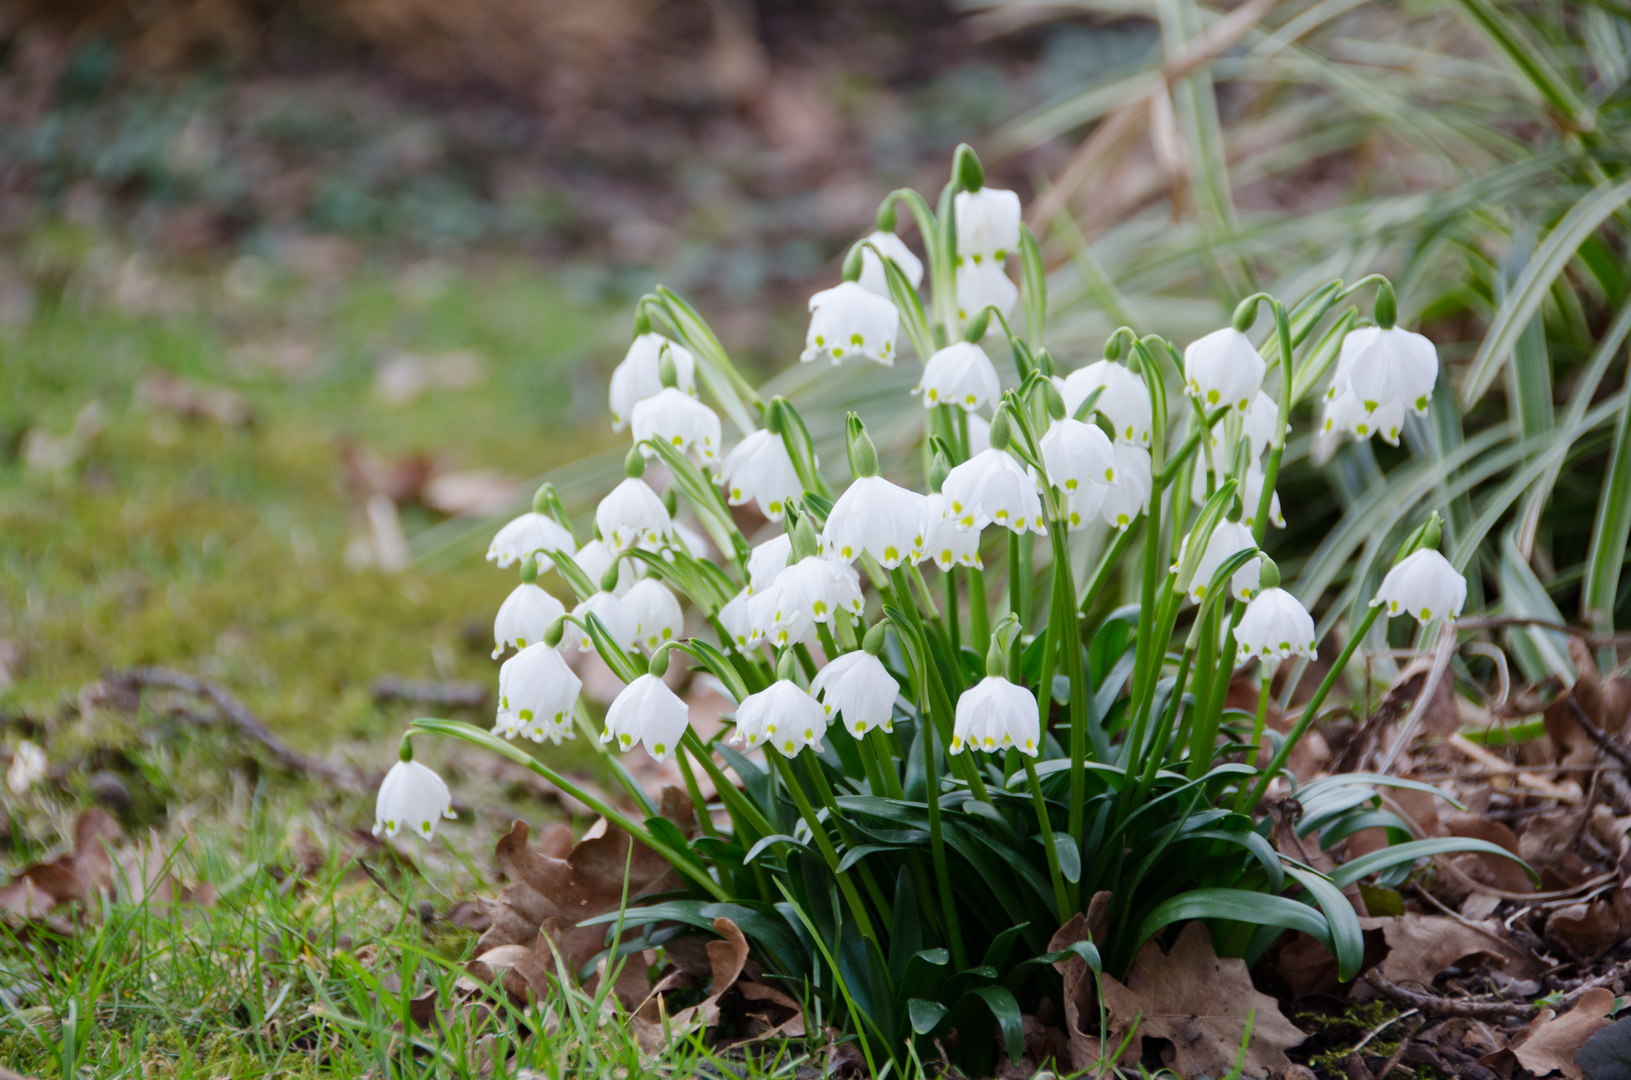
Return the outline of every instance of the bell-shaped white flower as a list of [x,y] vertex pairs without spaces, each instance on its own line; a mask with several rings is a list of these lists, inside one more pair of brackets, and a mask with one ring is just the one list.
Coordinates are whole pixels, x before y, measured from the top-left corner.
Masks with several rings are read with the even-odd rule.
[[979,553],[981,535],[978,530],[958,527],[948,516],[945,495],[935,492],[925,498],[921,533],[923,540],[919,561],[933,560],[940,570],[947,571],[956,565],[984,569]]
[[746,562],[749,579],[748,593],[757,594],[766,591],[787,568],[792,549],[792,540],[790,535],[783,533],[753,547]]
[[[1255,518],[1266,477],[1260,464],[1254,462],[1247,469],[1242,497],[1243,514],[1241,523],[1250,528],[1255,527]],[[1207,484],[1208,470],[1203,459],[1191,473],[1191,500],[1198,505],[1204,504],[1208,497]],[[1277,492],[1271,496],[1270,511],[1270,523],[1278,528],[1286,528],[1286,523],[1281,511],[1281,505]]]
[[[966,262],[956,269],[956,306],[959,320],[967,320],[988,306],[993,307],[1005,318],[1010,316],[1018,300],[1019,292],[1000,261],[986,261],[972,264]],[[990,325],[986,334],[1000,333],[998,326]]]
[[1038,701],[1031,691],[1000,676],[988,676],[960,696],[956,704],[954,730],[948,751],[955,754],[971,749],[993,752],[1012,748],[1034,758],[1039,755],[1041,738]]
[[1093,410],[1109,419],[1116,441],[1148,447],[1153,425],[1153,411],[1148,389],[1143,380],[1120,364],[1107,360],[1100,360],[1075,371],[1063,379],[1054,378],[1065,404],[1068,415],[1072,416],[1093,390],[1103,388]]
[[1323,405],[1321,420],[1321,432],[1327,436],[1346,433],[1362,441],[1378,434],[1390,445],[1397,446],[1405,412],[1404,400],[1395,397],[1385,400],[1374,410],[1366,409],[1349,385],[1334,383]]
[[993,522],[1017,533],[1028,531],[1046,535],[1036,480],[1006,451],[989,449],[952,468],[941,487],[946,500],[946,512],[951,521],[960,528],[978,530]]
[[644,674],[625,686],[608,709],[600,742],[605,743],[615,742],[620,750],[626,751],[639,741],[655,761],[662,762],[675,751],[689,724],[689,708],[657,675]]
[[632,433],[636,442],[663,441],[682,452],[693,453],[703,465],[716,463],[722,437],[720,420],[711,408],[676,388],[666,388],[656,395],[636,404],[632,412]]
[[859,283],[862,287],[886,299],[891,298],[884,265],[878,254],[880,252],[897,266],[914,289],[920,285],[923,274],[923,264],[894,232],[875,231],[864,240],[876,248],[862,246],[862,267]]
[[1250,601],[1235,631],[1239,649],[1238,663],[1243,664],[1254,658],[1264,661],[1286,659],[1294,655],[1316,659],[1316,630],[1311,615],[1292,594],[1280,587],[1265,589]]
[[856,650],[835,658],[819,671],[811,682],[810,694],[819,698],[827,715],[839,714],[851,735],[858,739],[874,728],[891,731],[894,703],[899,694],[899,685],[879,659],[863,650]]
[[1116,482],[1114,446],[1098,425],[1077,421],[1068,416],[1053,423],[1040,441],[1040,450],[1049,483],[1071,495],[1087,484],[1110,485]]
[[[711,559],[711,549],[708,540],[698,532],[675,519],[672,529],[673,546],[680,546],[695,559],[705,561]],[[656,550],[661,552],[665,549],[660,545],[655,548],[649,548],[642,545],[643,550]],[[671,552],[665,556],[666,561],[673,561]]]
[[[611,593],[597,592],[581,602],[573,609],[572,614],[585,622],[590,613],[597,618],[617,645],[626,650],[636,644],[639,625],[636,615],[621,598]],[[594,651],[594,645],[586,629],[570,624],[567,640],[583,653]]]
[[486,555],[486,560],[495,562],[501,568],[506,568],[535,554],[539,554],[540,571],[552,569],[554,565],[545,553],[552,551],[572,552],[576,545],[569,530],[547,515],[529,511],[512,520],[499,530],[492,541]]
[[[1278,401],[1260,389],[1242,418],[1242,437],[1249,440],[1249,455],[1254,464],[1266,454],[1272,442],[1276,427],[1281,425]],[[1289,425],[1283,425],[1283,431],[1290,431]],[[1217,445],[1216,432],[1214,428],[1214,445]]]
[[858,616],[863,614],[865,607],[858,574],[850,564],[812,554],[787,568],[776,580],[774,587],[775,601],[771,615],[773,627],[779,627],[801,614],[810,622],[830,625],[839,610]]
[[956,234],[956,253],[959,259],[979,264],[990,262],[1000,263],[1010,253],[1018,249],[1020,241],[1021,208],[1018,194],[1012,191],[982,187],[978,190],[960,192],[955,196],[953,205]]
[[656,545],[672,533],[671,519],[662,499],[641,478],[627,477],[600,501],[595,514],[596,527],[611,553],[621,553],[639,544]]
[[443,819],[457,819],[451,808],[451,794],[446,784],[433,770],[415,761],[399,761],[389,770],[381,784],[376,801],[376,816],[372,834],[393,837],[405,827],[425,840],[433,838],[437,823]]
[[578,699],[582,683],[557,650],[540,641],[526,647],[503,664],[499,678],[499,700],[494,733],[509,738],[522,734],[538,743],[549,737],[557,745],[565,738],[575,737],[568,718]]
[[[1149,452],[1139,446],[1119,442],[1114,445],[1116,480],[1104,490],[1102,500],[1098,506],[1098,512],[1107,525],[1125,530],[1142,514],[1147,513],[1153,487],[1152,463]],[[1078,492],[1072,499],[1092,498],[1098,495],[1098,488],[1091,488],[1084,492]]]
[[522,583],[505,599],[496,616],[494,626],[495,647],[491,655],[496,660],[508,646],[521,651],[533,643],[543,641],[548,627],[566,611],[559,601],[536,584]]
[[826,713],[821,704],[790,680],[779,680],[763,691],[750,695],[739,704],[736,711],[736,730],[730,741],[751,748],[761,745],[773,747],[789,758],[808,745],[820,752],[827,725]]
[[1406,557],[1390,570],[1379,587],[1371,606],[1384,605],[1388,615],[1408,614],[1424,625],[1433,619],[1443,617],[1458,618],[1466,601],[1467,581],[1442,554],[1433,549],[1423,548]]
[[919,382],[912,392],[921,395],[926,409],[940,404],[955,405],[969,411],[987,407],[1001,395],[1000,383],[993,364],[978,344],[960,341],[936,352],[926,363]]
[[825,357],[837,364],[851,357],[867,358],[885,366],[892,366],[895,358],[895,343],[899,328],[899,312],[893,303],[855,282],[844,282],[834,288],[817,293],[810,300],[811,320],[801,361],[808,362]]
[[1266,370],[1266,363],[1246,335],[1231,326],[1218,330],[1191,343],[1184,352],[1184,376],[1188,393],[1209,408],[1229,406],[1245,411],[1250,407],[1261,387]]
[[800,496],[803,488],[782,438],[762,429],[750,434],[735,446],[725,458],[720,474],[720,481],[725,487],[729,504],[735,506],[754,501],[766,517],[774,522],[782,520],[787,504]]
[[769,642],[775,649],[805,643],[814,632],[815,623],[807,608],[783,602],[780,578],[774,584],[761,594],[755,594],[750,613],[753,639]]
[[610,383],[610,404],[615,430],[622,430],[628,422],[637,403],[657,395],[664,389],[661,379],[660,364],[662,348],[667,345],[674,363],[677,388],[688,395],[695,396],[695,359],[687,349],[654,332],[649,332],[635,337],[624,359],[613,372]]
[[729,644],[738,651],[745,652],[763,641],[767,622],[761,615],[764,600],[769,593],[752,594],[749,589],[744,589],[719,609],[718,620],[730,638]]
[[651,652],[666,642],[676,640],[683,632],[683,616],[679,601],[668,588],[653,578],[646,578],[635,584],[621,599],[635,617],[637,642]]
[[1439,365],[1435,347],[1427,337],[1395,326],[1387,329],[1371,326],[1349,332],[1343,339],[1333,385],[1349,387],[1365,412],[1374,413],[1392,400],[1420,414],[1426,412],[1439,373]]
[[624,595],[644,573],[643,565],[638,560],[615,554],[604,541],[596,539],[585,543],[574,556],[574,560],[596,589],[601,587],[602,578],[615,558],[619,561],[617,581],[613,593],[619,596]]
[[[1187,593],[1190,600],[1198,604],[1207,596],[1214,575],[1224,562],[1237,553],[1257,546],[1251,530],[1243,524],[1224,520],[1215,526],[1199,559]],[[1231,589],[1238,600],[1248,600],[1258,591],[1261,563],[1261,558],[1253,558],[1231,576]],[[1177,572],[1184,562],[1191,533],[1183,539],[1172,571]]]
[[822,553],[850,563],[866,552],[887,570],[907,561],[914,560],[922,545],[921,531],[923,496],[898,486],[880,476],[856,478],[834,504],[822,533]]

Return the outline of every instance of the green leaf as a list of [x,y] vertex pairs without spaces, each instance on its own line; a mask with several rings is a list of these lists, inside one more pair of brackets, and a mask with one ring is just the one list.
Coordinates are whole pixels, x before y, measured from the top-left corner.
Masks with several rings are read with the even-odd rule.
[[1603,479],[1586,562],[1580,604],[1580,617],[1605,635],[1614,632],[1613,616],[1620,575],[1631,532],[1631,403],[1621,408],[1614,436],[1608,469]]
[[1521,866],[1536,886],[1541,883],[1538,873],[1523,860],[1500,846],[1486,841],[1460,837],[1447,837],[1415,841],[1388,847],[1361,857],[1336,868],[1330,876],[1333,883],[1341,888],[1379,871],[1398,865],[1441,854],[1458,853],[1477,853],[1494,855],[1509,859]]
[[1081,874],[1080,850],[1068,833],[1055,832],[1055,845],[1060,871],[1065,880],[1073,885],[1079,883]]
[[883,265],[891,298],[900,313],[901,325],[921,361],[925,363],[935,352],[933,332],[918,293],[895,262],[874,250]]
[[1047,311],[1047,291],[1045,266],[1036,237],[1029,225],[1021,223],[1020,251],[1022,271],[1022,294],[1027,323],[1027,337],[1032,349],[1041,349],[1043,342]]
[[1355,978],[1363,961],[1364,947],[1362,929],[1352,906],[1341,890],[1325,875],[1293,865],[1287,865],[1286,872],[1305,888],[1325,915],[1331,931],[1331,948],[1338,961],[1339,978],[1345,982]]
[[1225,888],[1207,888],[1187,892],[1162,903],[1145,916],[1136,933],[1135,947],[1170,924],[1194,918],[1221,919],[1302,931],[1317,939],[1328,948],[1332,948],[1331,929],[1325,917],[1314,908],[1282,896]]
[[986,985],[972,988],[968,993],[982,1001],[998,1021],[1010,1059],[1017,1064],[1023,1055],[1024,1047],[1024,1033],[1023,1020],[1018,1003],[1012,992],[1003,986]]
[[913,1032],[919,1035],[927,1035],[936,1027],[949,1010],[941,1003],[920,998],[911,998],[908,1002],[908,1013]]

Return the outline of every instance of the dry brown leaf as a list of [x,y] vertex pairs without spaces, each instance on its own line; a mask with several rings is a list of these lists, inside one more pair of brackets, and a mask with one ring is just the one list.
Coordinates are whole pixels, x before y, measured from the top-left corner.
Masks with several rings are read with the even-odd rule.
[[[1074,953],[1053,965],[1063,978],[1064,994],[1065,1029],[1069,1063],[1072,1070],[1080,1071],[1095,1067],[1102,1058],[1101,1039],[1095,1034],[1088,1034],[1083,1027],[1083,1017],[1097,1017],[1098,1008],[1092,975],[1084,959]],[[1092,940],[1091,919],[1078,912],[1053,935],[1048,944],[1049,953],[1062,951],[1077,943]],[[1102,895],[1108,900],[1109,894],[1101,891],[1092,899],[1096,904]],[[1096,1022],[1092,1025],[1095,1031],[1100,1027]]]
[[[1180,1075],[1222,1075],[1235,1067],[1249,1014],[1255,1014],[1240,1076],[1263,1077],[1280,1074],[1292,1064],[1284,1051],[1303,1042],[1306,1036],[1283,1016],[1274,998],[1255,990],[1244,960],[1217,958],[1205,925],[1198,920],[1187,924],[1169,953],[1163,953],[1155,940],[1144,943],[1124,983],[1107,976],[1102,979],[1111,1045],[1118,1045],[1136,1023],[1140,1037],[1168,1039],[1173,1047],[1166,1065]],[[1124,1059],[1130,1063],[1141,1055],[1136,1038]]]
[[[1522,868],[1511,860],[1500,856],[1477,853],[1466,853],[1443,857],[1440,865],[1450,868],[1446,883],[1458,902],[1470,887],[1469,882],[1512,893],[1531,893],[1536,889]],[[1504,824],[1470,813],[1453,813],[1442,818],[1447,835],[1484,840],[1502,847],[1518,856],[1520,848],[1518,837]]]
[[36,864],[24,869],[0,891],[0,911],[27,919],[40,919],[59,903],[84,903],[94,896],[118,887],[127,901],[161,904],[176,902],[210,906],[215,902],[215,889],[206,883],[193,890],[182,885],[166,868],[167,858],[155,833],[146,844],[116,849],[115,844],[124,837],[121,827],[107,811],[97,808],[84,812],[76,822],[74,851],[48,863]]
[[1362,919],[1361,926],[1365,931],[1381,930],[1388,951],[1380,965],[1381,975],[1390,982],[1410,989],[1430,990],[1435,977],[1464,958],[1480,954],[1492,957],[1510,974],[1518,974],[1527,970],[1531,962],[1494,921],[1477,926],[1451,918],[1408,913],[1397,916]]
[[1549,1009],[1543,1011],[1531,1022],[1527,1036],[1511,1049],[1519,1064],[1538,1077],[1560,1072],[1569,1080],[1576,1080],[1583,1076],[1583,1070],[1573,1062],[1575,1054],[1590,1036],[1609,1023],[1615,1004],[1615,993],[1605,988],[1593,988],[1585,993],[1569,1011],[1559,1016]]
[[1568,905],[1554,910],[1546,922],[1545,933],[1547,939],[1561,945],[1583,963],[1595,960],[1631,935],[1631,890],[1621,888],[1608,899]]

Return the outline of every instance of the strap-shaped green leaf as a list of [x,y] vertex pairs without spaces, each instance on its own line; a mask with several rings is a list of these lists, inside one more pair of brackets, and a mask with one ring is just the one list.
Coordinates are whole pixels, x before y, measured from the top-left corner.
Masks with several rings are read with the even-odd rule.
[[1417,841],[1391,846],[1356,859],[1339,867],[1329,876],[1340,889],[1369,875],[1396,865],[1441,854],[1464,853],[1490,854],[1509,859],[1519,865],[1537,886],[1541,883],[1538,873],[1521,858],[1498,845],[1485,841],[1461,837],[1445,837]]

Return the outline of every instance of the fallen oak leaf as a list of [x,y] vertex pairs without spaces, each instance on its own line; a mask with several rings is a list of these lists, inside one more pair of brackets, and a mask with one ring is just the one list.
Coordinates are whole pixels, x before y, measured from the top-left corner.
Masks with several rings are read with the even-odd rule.
[[1380,930],[1388,952],[1379,965],[1380,974],[1392,984],[1428,989],[1441,972],[1469,956],[1484,954],[1493,958],[1512,974],[1522,974],[1532,965],[1527,957],[1502,931],[1498,921],[1478,924],[1446,917],[1408,913],[1397,916],[1363,918],[1359,921],[1364,931]]
[[1480,1061],[1498,1068],[1497,1060],[1510,1053],[1517,1064],[1540,1078],[1560,1071],[1567,1080],[1578,1080],[1585,1075],[1584,1069],[1573,1059],[1591,1036],[1608,1025],[1615,1006],[1615,996],[1611,990],[1599,987],[1587,991],[1570,1010],[1560,1015],[1549,1009],[1543,1010],[1531,1023],[1525,1037],[1508,1050],[1487,1056]]

